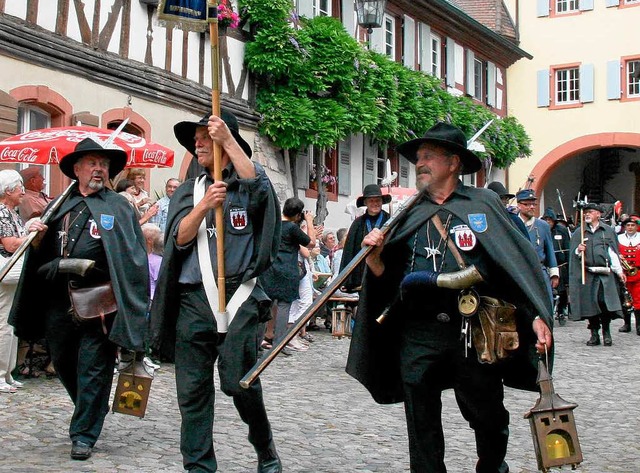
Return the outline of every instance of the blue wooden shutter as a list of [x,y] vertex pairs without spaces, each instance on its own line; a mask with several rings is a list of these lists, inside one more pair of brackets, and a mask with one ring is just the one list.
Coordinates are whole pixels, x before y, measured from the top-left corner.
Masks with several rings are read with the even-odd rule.
[[549,16],[549,7],[550,5],[549,0],[537,0],[537,17],[545,17]]
[[297,187],[301,189],[309,189],[309,158],[308,149],[305,149],[298,152],[295,163],[296,163],[295,167],[296,171]]
[[300,16],[304,16],[308,18],[313,18],[313,4],[312,0],[298,0],[298,15]]
[[594,68],[593,64],[582,64],[579,71],[580,75],[579,83],[580,89],[580,100],[582,103],[593,102],[594,98]]
[[549,70],[537,70],[537,107],[548,107],[550,103],[550,99],[549,80]]
[[593,0],[580,0],[579,3],[579,7],[580,11],[584,11],[593,10],[594,6],[594,4]]
[[620,2],[620,0],[606,0],[605,4],[607,8],[608,7],[614,7],[619,6]]
[[409,181],[410,167],[411,163],[404,157],[400,155],[399,158],[399,167],[398,186],[408,188],[409,186]]
[[368,184],[373,184],[377,183],[377,171],[376,167],[377,151],[377,144],[371,142],[371,137],[365,135],[363,142],[363,188]]
[[486,101],[488,106],[495,107],[496,105],[496,65],[491,62],[487,62],[487,89],[487,97]]
[[403,64],[408,68],[414,70],[416,69],[415,60],[415,21],[411,17],[404,15],[403,36]]
[[621,99],[621,64],[620,60],[613,60],[607,62],[607,98],[610,100]]
[[419,60],[420,70],[425,73],[431,74],[431,30],[429,26],[423,23],[419,23],[419,28],[420,48],[419,46],[420,55]]
[[450,87],[455,87],[455,41],[447,36],[446,41],[446,85]]
[[354,38],[356,29],[355,27],[354,12],[354,0],[342,0],[342,21],[343,25],[349,34]]
[[339,147],[338,160],[338,193],[341,195],[350,195],[351,191],[351,168],[350,164],[351,158],[351,138],[349,135],[345,140],[340,142]]
[[475,85],[475,76],[474,72],[475,60],[475,54],[470,50],[466,50],[466,85],[465,89],[467,94],[474,97]]

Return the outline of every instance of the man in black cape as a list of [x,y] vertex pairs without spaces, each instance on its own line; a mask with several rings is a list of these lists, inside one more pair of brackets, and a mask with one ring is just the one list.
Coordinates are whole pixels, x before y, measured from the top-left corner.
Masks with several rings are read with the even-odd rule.
[[[601,344],[599,332],[602,326],[604,346],[613,345],[610,329],[611,320],[622,317],[622,310],[616,276],[624,283],[626,279],[620,263],[617,237],[613,229],[600,220],[603,210],[601,206],[595,203],[588,203],[583,207],[584,221],[584,230],[585,242],[581,241],[582,231],[580,225],[571,236],[569,256],[569,280],[572,308],[570,320],[587,320],[591,336],[586,343],[589,346],[596,346]],[[585,284],[582,284],[582,265],[581,258],[585,258]]]
[[[380,188],[377,184],[368,184],[363,190],[363,195],[357,198],[356,205],[358,208],[366,205],[366,210],[364,214],[354,220],[349,229],[343,250],[339,268],[340,272],[346,267],[362,248],[361,244],[364,237],[367,234],[374,228],[381,228],[390,217],[389,213],[382,209],[382,205],[391,202],[392,198],[389,194],[383,195]],[[362,279],[364,271],[364,264],[361,264],[351,272],[349,276],[345,281],[344,286],[347,292],[354,292],[359,290],[362,283]]]
[[[536,390],[538,354],[548,349],[552,360],[551,308],[544,277],[533,248],[512,223],[495,193],[462,185],[458,178],[461,173],[474,173],[482,167],[479,158],[466,149],[466,139],[461,131],[450,125],[439,123],[422,137],[399,146],[398,151],[416,164],[417,184],[425,198],[405,214],[386,240],[378,229],[365,236],[364,244],[377,247],[366,257],[367,267],[346,371],[362,383],[378,403],[404,402],[409,436],[411,471],[437,473],[445,471],[440,391],[453,387],[462,414],[475,431],[478,456],[477,472],[507,472],[506,456],[509,415],[503,404],[503,383],[521,389]],[[460,330],[470,331],[462,318],[458,298],[473,292],[515,303],[519,346],[510,359],[500,364],[480,364],[474,349],[462,341],[468,339]],[[455,253],[468,265],[473,264],[485,280],[464,291],[436,287],[431,276],[455,273],[459,266]],[[387,308],[386,319],[380,325],[375,319]]]
[[[69,178],[78,180],[67,198],[48,220],[48,228],[38,246],[27,250],[23,271],[10,317],[11,322],[20,338],[35,341],[46,336],[55,369],[75,405],[69,431],[72,442],[71,459],[87,460],[99,436],[109,408],[108,404],[118,346],[133,351],[144,353],[149,297],[148,263],[144,238],[136,217],[128,201],[106,186],[107,178],[114,178],[126,165],[126,154],[123,150],[107,149],[88,138],[77,144],[74,152],[63,157],[59,168]],[[75,323],[70,314],[69,283],[84,287],[93,287],[110,280],[118,309],[115,314],[106,315],[104,322],[97,320]],[[95,268],[84,277],[64,269],[70,258],[82,258],[95,261]]]
[[[258,454],[258,473],[278,473],[282,467],[276,452],[259,382],[244,390],[238,382],[257,360],[261,323],[269,318],[271,301],[256,280],[272,263],[277,254],[280,237],[280,210],[275,192],[263,168],[250,160],[251,148],[241,136],[235,116],[223,109],[221,117],[205,115],[199,122],[180,122],[173,128],[178,141],[196,157],[205,170],[195,179],[189,179],[176,190],[170,202],[165,238],[165,251],[151,310],[151,345],[175,362],[178,401],[182,418],[181,449],[185,469],[212,472],[217,469],[213,438],[215,388],[213,378],[214,365],[217,358],[221,391],[232,397],[240,416],[249,427],[249,440]],[[224,211],[224,230],[226,297],[229,316],[235,314],[231,322],[218,311],[218,301],[211,291],[217,280],[217,230],[214,224],[214,209],[221,206]],[[222,181],[213,181],[213,142],[220,144],[222,149]]]

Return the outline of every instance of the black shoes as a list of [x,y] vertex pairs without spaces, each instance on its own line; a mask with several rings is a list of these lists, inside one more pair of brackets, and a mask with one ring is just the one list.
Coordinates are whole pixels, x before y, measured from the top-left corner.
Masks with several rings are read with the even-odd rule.
[[598,331],[599,330],[591,330],[591,338],[586,342],[587,346],[595,346],[600,345],[600,337]]
[[282,473],[282,464],[280,459],[276,451],[273,441],[271,441],[267,448],[258,452],[258,462],[257,473]]
[[612,338],[609,329],[603,329],[603,342],[604,346],[612,346]]
[[629,324],[625,323],[624,325],[620,327],[618,331],[620,332],[627,333],[631,331],[631,327]]
[[78,460],[83,461],[88,459],[91,455],[92,451],[92,447],[88,444],[84,442],[80,441],[73,441],[72,444],[71,454],[70,455],[72,460]]

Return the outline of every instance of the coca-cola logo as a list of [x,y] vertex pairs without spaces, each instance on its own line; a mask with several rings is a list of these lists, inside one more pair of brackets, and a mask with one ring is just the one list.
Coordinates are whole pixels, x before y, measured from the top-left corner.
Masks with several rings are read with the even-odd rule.
[[38,148],[31,148],[13,149],[6,147],[0,151],[0,160],[7,162],[15,162],[34,163],[37,161],[39,150]]
[[159,150],[151,150],[145,149],[142,156],[142,162],[145,163],[164,165],[167,163],[168,158],[168,154],[166,151],[158,149]]

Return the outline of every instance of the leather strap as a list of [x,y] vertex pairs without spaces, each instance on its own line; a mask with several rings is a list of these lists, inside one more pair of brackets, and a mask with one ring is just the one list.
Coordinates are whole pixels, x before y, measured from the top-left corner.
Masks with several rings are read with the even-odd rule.
[[467,265],[466,264],[456,246],[453,240],[449,238],[439,216],[435,213],[432,217],[431,220],[438,231],[442,239],[446,241],[449,248],[456,261],[461,269],[465,269]]

